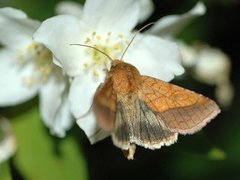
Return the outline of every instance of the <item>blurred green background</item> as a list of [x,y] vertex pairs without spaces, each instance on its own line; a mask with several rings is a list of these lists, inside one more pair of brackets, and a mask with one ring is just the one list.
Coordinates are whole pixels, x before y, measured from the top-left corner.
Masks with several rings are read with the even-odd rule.
[[[235,97],[231,107],[224,111],[201,131],[191,136],[180,136],[177,143],[168,147],[164,147],[159,150],[153,151],[138,147],[134,161],[129,161],[125,159],[121,151],[113,145],[110,138],[108,138],[94,145],[90,145],[83,132],[76,126],[69,132],[66,138],[62,139],[56,138],[50,135],[40,119],[37,104],[37,98],[25,104],[12,108],[6,108],[0,109],[1,114],[11,119],[12,125],[17,138],[18,148],[16,155],[6,162],[0,168],[0,179],[6,180],[11,179],[57,180],[74,179],[82,180],[89,179],[94,180],[137,179],[240,179],[240,93],[239,69],[240,53],[240,29],[239,25],[240,15],[240,1],[236,0],[205,0],[204,2],[207,7],[207,13],[203,16],[196,19],[177,36],[187,42],[191,42],[197,40],[205,42],[214,47],[218,47],[230,57],[232,63],[231,80],[235,89]],[[29,16],[35,19],[43,20],[54,15],[54,6],[60,1],[54,0],[0,0],[0,7],[9,6],[21,9],[26,12]],[[154,21],[163,16],[170,14],[176,14],[185,12],[193,7],[197,1],[189,0],[154,0],[156,11],[146,23]],[[182,86],[202,93],[214,99],[214,87],[203,84],[195,80],[187,74],[183,78],[173,81]]]

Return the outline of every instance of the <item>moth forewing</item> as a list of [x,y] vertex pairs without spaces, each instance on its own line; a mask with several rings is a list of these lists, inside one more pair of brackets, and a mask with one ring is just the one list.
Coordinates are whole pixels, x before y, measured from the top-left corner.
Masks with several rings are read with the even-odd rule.
[[[160,80],[150,77],[146,76],[142,76],[142,81],[140,93],[140,99],[144,100],[148,108],[152,110],[157,116],[160,122],[163,122],[166,127],[173,132],[184,134],[191,134],[199,130],[203,127],[220,112],[220,109],[216,103],[212,100],[200,94],[194,92],[172,84],[164,82]],[[148,85],[151,84],[151,86]]]
[[116,116],[116,110],[117,112],[116,105],[117,107],[116,93],[115,93],[113,88],[112,87],[112,82],[110,78],[106,78],[106,82],[99,87],[96,92],[93,101],[93,110],[95,114],[99,127],[100,127],[106,131],[111,131],[115,128],[114,127]]

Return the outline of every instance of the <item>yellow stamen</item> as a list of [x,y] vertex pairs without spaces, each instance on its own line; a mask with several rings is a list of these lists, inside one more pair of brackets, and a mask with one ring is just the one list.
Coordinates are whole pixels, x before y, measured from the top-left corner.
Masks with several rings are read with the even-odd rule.
[[[84,68],[89,68],[89,70],[93,68],[92,73],[94,77],[99,77],[99,72],[96,71],[96,69],[99,69],[99,65],[102,68],[109,68],[110,59],[106,57],[103,53],[107,54],[108,55],[112,58],[117,59],[115,58],[120,58],[126,46],[123,34],[116,34],[112,37],[112,32],[107,32],[107,36],[102,36],[96,32],[92,32],[89,37],[86,37],[85,45],[87,42],[87,46],[88,45],[100,50],[101,52],[98,51],[93,49],[87,48],[84,53],[88,56],[89,56],[90,62],[86,63],[83,64]],[[94,67],[98,66],[98,68]]]
[[93,72],[93,76],[95,77],[99,77],[99,73],[95,70]]
[[118,38],[123,39],[123,35],[121,33],[120,35],[119,33]]
[[97,35],[96,38],[99,42],[101,40],[101,36]]
[[82,65],[86,68],[88,67],[88,64],[86,62]]
[[84,42],[86,44],[87,44],[91,41],[89,37],[88,36]]
[[31,87],[40,83],[46,83],[51,75],[53,71],[52,55],[50,51],[48,49],[41,45],[35,42],[34,42],[28,46],[24,51],[20,51],[18,54],[18,61],[19,65],[24,66],[28,63],[30,62],[33,63],[32,75],[25,77],[23,77],[23,81],[25,82],[27,86]]

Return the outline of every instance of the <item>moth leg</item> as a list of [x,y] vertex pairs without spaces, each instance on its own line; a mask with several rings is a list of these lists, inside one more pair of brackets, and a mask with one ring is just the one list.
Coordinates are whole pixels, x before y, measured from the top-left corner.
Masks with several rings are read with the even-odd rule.
[[123,150],[124,156],[129,160],[133,160],[134,159],[134,155],[136,150],[136,145],[135,144],[131,144],[128,150]]

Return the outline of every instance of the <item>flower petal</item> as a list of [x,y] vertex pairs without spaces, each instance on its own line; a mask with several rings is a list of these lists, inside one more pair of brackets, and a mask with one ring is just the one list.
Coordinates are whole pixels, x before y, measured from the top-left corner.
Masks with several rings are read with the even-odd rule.
[[1,78],[0,79],[0,106],[10,106],[19,104],[24,102],[30,99],[36,95],[38,88],[39,87],[33,87],[27,86],[23,79],[25,77],[31,77],[32,69],[33,68],[31,63],[28,64],[22,68],[17,65],[16,62],[16,58],[14,54],[9,51],[4,50],[0,50],[0,69],[1,67],[0,74]]
[[172,42],[165,40],[155,36],[149,35],[141,35],[139,34],[136,38],[126,54],[126,61],[132,64],[137,67],[141,74],[151,76],[165,81],[169,81],[173,79],[175,75],[181,75],[184,71],[184,70],[180,62],[179,50],[176,44]]
[[0,166],[2,162],[6,160],[14,154],[16,150],[16,141],[15,137],[11,131],[11,129],[9,121],[7,119],[0,117],[0,131],[2,136],[3,134],[3,138],[1,135],[0,140]]
[[231,68],[231,62],[228,56],[225,54],[219,49],[210,47],[206,45],[202,45],[202,47],[198,48],[198,53],[196,57],[196,62],[194,70],[195,74],[195,77],[199,80],[205,83],[211,84],[213,85],[218,84],[223,82],[227,79],[229,79],[229,76]]
[[8,47],[16,50],[29,44],[32,40],[32,36],[33,34],[39,26],[40,22],[34,20],[28,19],[25,13],[19,10],[11,8],[1,8],[0,11],[0,42],[4,45]]
[[153,12],[154,10],[154,5],[152,1],[153,0],[139,0],[140,6],[140,13],[141,11],[140,16],[139,23],[141,23],[148,19]]
[[46,47],[52,51],[55,57],[55,60],[58,60],[62,67],[70,76],[74,76],[82,72],[83,67],[83,62],[78,58],[82,59],[84,47],[83,49],[77,46],[71,46],[71,44],[83,42],[82,39],[87,31],[85,27],[76,17],[67,15],[61,15],[45,20],[39,28],[34,35],[34,40],[45,45]]
[[183,66],[188,68],[193,67],[196,63],[197,59],[196,57],[198,56],[197,51],[198,53],[198,48],[194,48],[193,46],[190,46],[183,42],[179,41],[178,42],[178,43],[181,55],[182,58],[181,58]]
[[87,113],[90,109],[95,92],[98,86],[103,82],[104,78],[104,73],[100,73],[98,78],[94,78],[92,74],[90,73],[86,73],[86,74],[78,76],[75,77],[71,84],[70,88],[70,92],[69,96],[70,100],[70,107],[73,114],[75,118],[80,118],[78,117],[82,116]]
[[41,115],[46,126],[50,129],[51,133],[55,135],[60,137],[64,137],[65,135],[65,131],[70,127],[72,123],[70,111],[68,106],[68,102],[66,93],[67,89],[66,85],[67,81],[66,80],[61,73],[60,69],[56,69],[48,81],[48,82],[43,85],[42,86],[40,90],[40,107]]
[[138,22],[140,15],[140,9],[139,2],[135,0],[120,1],[118,0],[87,0],[84,5],[83,12],[82,20],[86,22],[92,27],[94,27],[97,31],[100,30],[107,30],[105,29],[113,30],[115,29],[121,31],[129,31],[133,29],[136,25]]
[[82,14],[82,5],[76,2],[72,1],[62,1],[58,3],[57,4],[55,8],[56,13],[59,14],[67,14],[75,16],[81,18]]
[[16,18],[23,19],[27,18],[26,12],[25,14],[23,11],[9,7],[4,7],[6,8],[0,8],[0,14],[4,16],[6,16],[10,18]]
[[228,108],[231,106],[234,98],[234,88],[230,81],[225,81],[216,85],[215,94],[216,98],[218,102],[222,107],[227,109]]
[[192,9],[188,12],[181,15],[172,15],[166,16],[162,18],[153,25],[147,32],[151,34],[156,34],[162,36],[173,36],[177,33],[193,19],[201,15],[205,14],[206,9],[203,3],[202,2],[198,2],[194,7],[193,9]]
[[85,133],[89,139],[90,143],[93,144],[105,138],[110,135],[110,133],[103,130],[98,127],[93,111],[91,111],[86,115],[78,119],[77,118],[77,123],[79,126]]
[[65,137],[66,133],[66,131],[70,129],[72,127],[74,120],[70,111],[69,99],[68,95],[68,91],[65,91],[63,95],[62,93],[62,102],[56,113],[55,120],[54,118],[53,124],[51,128],[51,134],[55,135],[59,137]]

